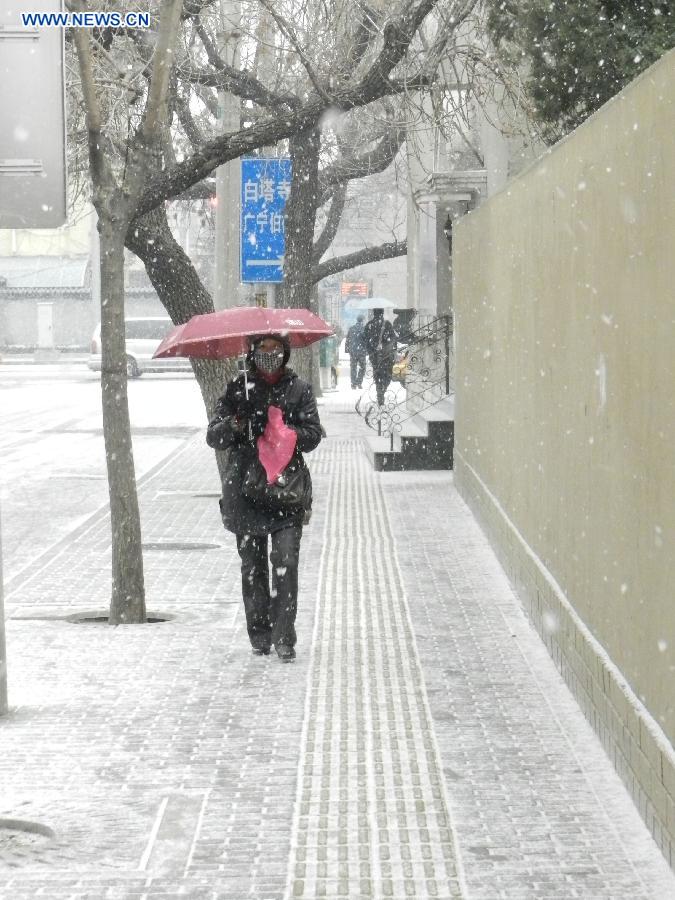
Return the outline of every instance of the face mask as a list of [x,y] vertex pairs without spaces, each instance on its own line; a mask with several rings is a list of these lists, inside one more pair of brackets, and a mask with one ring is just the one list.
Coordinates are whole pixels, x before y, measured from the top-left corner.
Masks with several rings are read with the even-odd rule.
[[266,373],[271,374],[277,371],[282,367],[284,354],[282,350],[277,350],[270,352],[256,350],[253,355],[253,360],[257,369]]

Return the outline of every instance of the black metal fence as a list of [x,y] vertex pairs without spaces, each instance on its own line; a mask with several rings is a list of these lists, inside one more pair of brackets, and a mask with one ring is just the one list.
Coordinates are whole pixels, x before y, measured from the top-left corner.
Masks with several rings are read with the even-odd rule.
[[[370,384],[357,400],[356,411],[378,435],[390,437],[392,450],[395,435],[401,432],[404,423],[425,409],[429,408],[454,393],[452,341],[452,319],[451,315],[425,316],[415,318],[399,343],[397,357],[392,370],[392,385],[385,392],[383,405],[378,404],[374,383]],[[370,380],[370,366],[365,377]]]

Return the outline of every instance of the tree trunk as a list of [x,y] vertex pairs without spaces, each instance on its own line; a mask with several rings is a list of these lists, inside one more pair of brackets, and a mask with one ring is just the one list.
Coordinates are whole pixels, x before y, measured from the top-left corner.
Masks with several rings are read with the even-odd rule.
[[190,259],[174,237],[168,224],[164,206],[132,221],[126,236],[126,245],[143,262],[150,280],[174,324],[182,324],[194,315],[214,312],[213,298],[204,286]]
[[[127,232],[126,245],[143,262],[150,280],[173,323],[177,325],[188,321],[192,316],[215,312],[212,296],[203,284],[189,257],[174,237],[168,224],[164,206],[134,221]],[[207,421],[212,417],[217,400],[224,391],[226,385],[236,372],[235,360],[209,360],[191,359],[192,367],[203,398]],[[225,462],[225,454],[216,451],[216,460],[222,481]]]
[[290,195],[286,207],[286,242],[284,264],[284,280],[281,286],[279,306],[310,309],[313,285],[311,276],[315,226],[319,196],[318,179],[318,169],[320,145],[320,132],[313,128],[299,133],[288,142],[292,164],[292,178]]
[[[112,549],[112,585],[109,624],[146,623],[146,614],[141,529],[128,408],[125,337],[124,254],[125,237],[131,220],[138,208],[137,202],[149,172],[154,170],[167,120],[167,93],[174,56],[173,50],[181,20],[183,0],[162,0],[145,105],[138,130],[127,135],[121,181],[117,181],[114,165],[108,155],[111,140],[107,133],[109,107],[104,111],[101,99],[102,87],[96,82],[93,49],[88,36],[76,28],[73,38],[76,45],[87,124],[90,174],[101,239],[101,335],[102,355],[101,378],[103,427],[110,503]],[[73,8],[82,10],[82,1],[73,0]]]
[[[284,280],[276,297],[276,305],[281,307],[304,308],[318,312],[313,307],[312,259],[313,255],[315,226],[319,197],[318,169],[320,145],[320,132],[314,127],[294,135],[289,142],[289,147],[292,164],[292,178],[290,195],[286,207],[286,240],[284,264]],[[293,352],[292,367],[306,380],[313,383],[314,357],[310,349]]]
[[110,502],[112,539],[112,593],[109,618],[110,625],[146,622],[146,614],[141,531],[128,407],[124,311],[124,234],[127,223],[110,216],[104,208],[99,208],[101,239],[101,325],[102,367],[101,376],[103,427]]
[[[214,413],[217,400],[224,393],[227,382],[233,377],[236,371],[236,366],[234,360],[209,360],[192,358],[191,362],[194,373],[201,392],[206,412],[207,422],[211,419]],[[214,451],[219,474],[222,485],[226,476],[227,453],[222,451]]]
[[[149,278],[170,318],[174,324],[182,324],[195,315],[214,313],[213,297],[204,286],[190,259],[174,237],[167,222],[165,209],[161,207],[133,222],[126,236],[126,246],[134,252],[144,264]],[[192,364],[204,401],[208,418],[212,416],[216,401],[223,391],[226,383],[236,372],[235,360],[205,360],[193,359]]]

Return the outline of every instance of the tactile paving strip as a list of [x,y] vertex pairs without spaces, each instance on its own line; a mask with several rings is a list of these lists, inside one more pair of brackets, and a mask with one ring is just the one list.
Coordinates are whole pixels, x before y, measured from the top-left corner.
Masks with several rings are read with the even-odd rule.
[[[330,491],[309,682],[287,892],[287,898],[343,897],[454,900],[462,895],[452,823],[420,665],[416,653],[406,599],[396,563],[383,497],[375,474],[351,441],[336,441],[330,448],[333,475]],[[345,533],[344,521],[358,524]]]

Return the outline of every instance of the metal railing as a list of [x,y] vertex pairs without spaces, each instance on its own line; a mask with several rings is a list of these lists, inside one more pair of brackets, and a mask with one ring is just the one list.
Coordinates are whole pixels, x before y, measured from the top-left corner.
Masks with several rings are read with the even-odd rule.
[[[375,385],[372,381],[357,400],[355,410],[378,435],[390,437],[390,446],[393,451],[395,435],[401,432],[404,423],[454,393],[452,343],[452,317],[448,315],[415,317],[411,327],[401,338],[392,374],[392,383],[385,392],[383,405],[378,405]],[[369,364],[366,374],[367,379],[372,379],[372,372]]]

